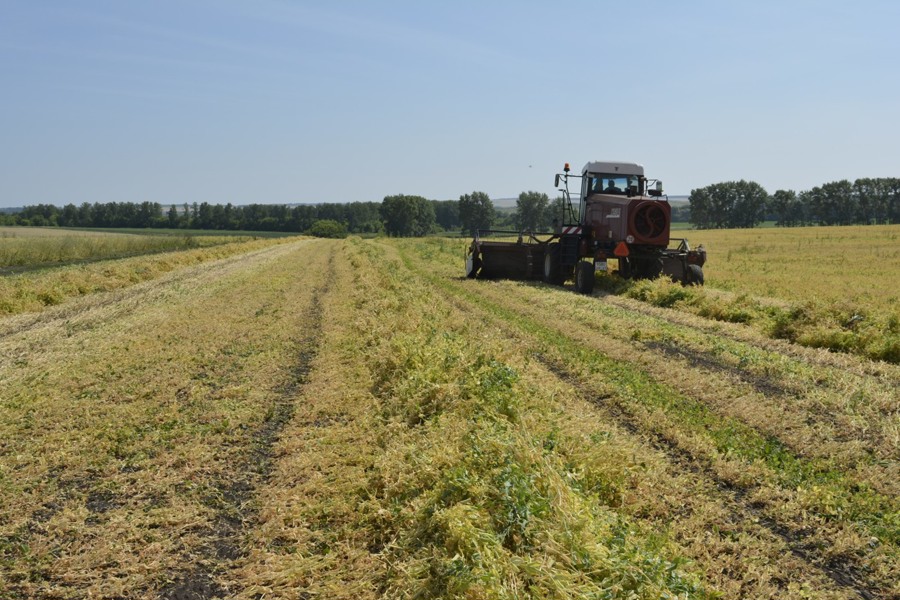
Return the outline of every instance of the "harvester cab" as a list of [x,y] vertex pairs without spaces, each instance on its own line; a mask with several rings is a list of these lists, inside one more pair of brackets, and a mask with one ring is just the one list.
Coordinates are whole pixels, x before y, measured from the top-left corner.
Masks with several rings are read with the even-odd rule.
[[[646,179],[642,165],[626,162],[595,161],[586,164],[579,175],[573,175],[568,163],[555,177],[555,186],[563,195],[562,214],[554,215],[554,231],[547,233],[482,230],[477,232],[466,254],[466,275],[471,278],[540,279],[561,286],[568,278],[573,280],[576,291],[587,294],[593,291],[596,270],[608,270],[611,261],[619,275],[626,279],[655,278],[664,274],[685,285],[702,285],[704,281],[702,268],[707,255],[702,246],[692,251],[686,239],[670,237],[671,209],[660,181]],[[580,191],[576,204],[570,192],[570,179],[580,179]]]

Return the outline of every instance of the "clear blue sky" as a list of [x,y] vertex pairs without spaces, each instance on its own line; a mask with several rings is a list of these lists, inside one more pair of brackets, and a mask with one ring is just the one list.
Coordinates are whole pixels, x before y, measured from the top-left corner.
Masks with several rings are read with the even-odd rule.
[[778,189],[801,190],[843,178],[900,176],[900,35],[900,3],[893,1],[795,1],[791,0],[580,2],[461,0],[453,2],[408,1],[170,0],[0,0],[0,206],[121,201],[248,203],[379,201],[387,194],[417,194],[432,199],[452,199],[477,189],[499,199],[532,189],[554,195],[553,176],[567,160],[578,170],[587,160],[626,160],[644,163],[648,175],[662,179],[669,194],[684,194],[711,183],[740,179],[757,181],[771,193]]

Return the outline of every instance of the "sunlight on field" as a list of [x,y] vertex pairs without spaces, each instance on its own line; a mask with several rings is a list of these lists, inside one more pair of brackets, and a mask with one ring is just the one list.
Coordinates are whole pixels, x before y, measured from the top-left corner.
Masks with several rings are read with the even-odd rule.
[[247,237],[231,236],[197,236],[183,235],[175,236],[141,235],[106,232],[95,232],[61,229],[0,227],[0,268],[27,268],[59,263],[115,258],[167,251],[188,249],[222,244],[251,239]]
[[[188,266],[250,252],[269,246],[290,242],[290,238],[275,238],[269,239],[235,238],[236,243],[224,243],[231,239],[224,236],[210,239],[218,243],[204,243],[204,238],[193,238],[208,247],[166,248],[130,254],[99,257],[83,261],[66,260],[60,264],[27,262],[23,268],[11,267],[0,270],[4,275],[0,277],[0,315],[14,314],[42,310],[47,307],[57,305],[77,297],[128,287],[140,282],[156,278],[168,272]],[[157,238],[175,240],[176,238]]]
[[461,239],[265,240],[57,268],[0,278],[0,297],[17,301],[0,321],[0,597],[57,598],[367,598],[711,598],[848,600],[900,596],[900,481],[896,457],[900,436],[896,396],[900,366],[774,340],[747,324],[715,322],[676,302],[662,309],[627,295],[647,283],[655,293],[720,302],[735,292],[680,287],[667,281],[627,282],[624,293],[581,294],[539,282],[470,280],[463,276]]
[[88,237],[96,237],[100,236],[111,237],[119,237],[125,235],[117,232],[96,232],[80,230],[64,229],[57,227],[22,227],[0,226],[0,240],[4,240],[12,238],[26,239],[43,238]]
[[855,305],[874,310],[884,310],[896,303],[900,295],[900,225],[875,226],[790,228],[691,231],[689,235],[693,245],[701,243],[707,248],[709,261],[705,267],[707,285],[737,292],[782,299],[794,302],[817,301]]

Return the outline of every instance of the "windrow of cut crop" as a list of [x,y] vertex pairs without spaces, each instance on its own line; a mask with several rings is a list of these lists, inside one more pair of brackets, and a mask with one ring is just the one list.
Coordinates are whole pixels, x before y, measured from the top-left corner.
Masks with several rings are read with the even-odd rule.
[[[558,328],[547,317],[548,307],[540,307],[540,301],[523,299],[516,308],[510,300],[510,295],[498,290],[489,290],[489,295],[495,302],[503,302],[505,310],[512,310],[515,319],[529,327],[546,342],[551,342],[559,359],[579,371],[604,373],[602,386],[623,386],[623,393],[630,402],[665,413],[676,425],[678,431],[705,438],[717,454],[728,460],[736,460],[773,469],[766,478],[787,490],[827,484],[841,489],[830,494],[848,504],[838,508],[830,505],[832,498],[821,507],[822,514],[868,523],[885,541],[895,542],[897,538],[897,508],[894,496],[878,493],[852,475],[838,470],[832,457],[812,449],[805,458],[780,440],[778,430],[762,431],[747,423],[747,417],[730,416],[731,408],[717,409],[715,404],[726,404],[715,400],[702,401],[705,394],[702,389],[690,395],[683,394],[666,382],[667,370],[655,364],[661,375],[654,375],[654,365],[640,356],[633,343],[614,342],[615,336],[609,327],[605,335],[587,325],[580,327],[568,317],[570,310],[562,310]],[[858,452],[860,461],[871,460],[871,451]],[[630,363],[648,368],[643,374]],[[762,474],[746,474],[746,478],[751,481]],[[580,345],[580,351],[571,351],[573,345]],[[890,427],[888,415],[883,426]],[[592,348],[604,349],[595,354]],[[849,443],[850,449],[860,444]],[[488,297],[481,295],[482,303]],[[718,391],[726,393],[725,386]],[[539,321],[548,324],[538,326]]]
[[73,262],[82,262],[104,260],[157,253],[191,249],[244,241],[251,241],[252,237],[234,236],[148,235],[70,231],[62,231],[53,236],[26,229],[12,230],[8,228],[0,234],[0,274],[63,264]]
[[293,368],[307,338],[308,308],[327,271],[327,248],[317,242],[305,241],[291,245],[270,246],[220,261],[209,261],[134,287],[132,293],[74,300],[64,312],[45,311],[43,319],[10,318],[22,326],[5,328],[0,339],[0,386],[3,390],[0,427],[0,596],[31,598],[109,598],[156,597],[169,589],[176,598],[180,582],[213,591],[210,578],[239,554],[242,505],[260,476],[257,463],[280,425],[286,392],[298,377]]
[[[800,457],[820,459],[849,474],[856,483],[872,486],[893,497],[898,494],[894,458],[900,450],[897,437],[896,399],[898,368],[882,364],[876,377],[866,371],[866,360],[843,355],[835,366],[805,360],[811,355],[822,354],[806,350],[800,357],[778,352],[770,340],[757,339],[758,345],[722,337],[720,331],[704,330],[702,320],[695,317],[674,322],[666,319],[664,311],[647,307],[640,302],[607,299],[584,302],[569,294],[547,293],[546,288],[523,286],[519,290],[522,308],[532,316],[553,315],[552,321],[566,322],[568,334],[624,362],[639,366],[658,381],[700,401],[719,414],[739,419],[759,432],[778,441]],[[488,288],[488,295],[499,299],[501,295]]]
[[246,239],[211,246],[107,260],[78,265],[72,265],[0,277],[0,316],[40,311],[49,306],[58,305],[72,298],[128,287],[140,282],[154,279],[174,270],[210,261],[260,250],[276,244],[289,242],[290,238],[255,240]]
[[333,248],[334,258],[329,268],[327,291],[319,296],[318,346],[315,355],[304,358],[308,368],[290,398],[295,412],[273,450],[271,474],[247,509],[256,514],[246,529],[247,553],[234,570],[222,575],[228,589],[239,599],[278,598],[317,598],[365,600],[378,597],[376,580],[382,570],[377,539],[371,524],[378,509],[371,499],[367,478],[379,453],[373,419],[378,403],[371,393],[372,375],[362,357],[374,343],[370,326],[397,314],[396,299],[372,283],[380,268],[362,256],[358,240],[317,242]]
[[389,597],[572,597],[706,597],[697,580],[634,524],[612,509],[597,490],[616,488],[615,481],[598,481],[587,490],[571,476],[572,465],[556,449],[560,444],[555,412],[541,389],[522,384],[515,356],[506,357],[497,341],[462,323],[461,316],[396,262],[394,268],[382,269],[379,296],[388,291],[397,300],[385,303],[406,316],[398,321],[381,312],[385,325],[366,323],[373,348],[367,354],[375,378],[373,391],[380,402],[379,424],[382,453],[369,479],[378,507],[374,524],[388,568],[382,580],[382,592]]
[[293,424],[279,447],[279,463],[262,502],[260,534],[238,580],[246,583],[245,597],[307,594],[333,597],[460,598],[707,597],[698,580],[666,544],[614,510],[622,470],[593,468],[587,481],[562,449],[576,445],[558,425],[553,401],[532,377],[526,385],[527,361],[518,353],[507,354],[494,336],[464,323],[463,316],[422,279],[407,271],[392,247],[350,239],[343,247],[347,265],[338,268],[337,289],[325,311],[327,333]]
[[[767,302],[749,295],[710,291],[699,288],[686,288],[665,279],[660,280],[610,284],[621,289],[624,295],[662,307],[671,307],[691,312],[703,317],[722,321],[748,324],[777,339],[784,339],[805,346],[859,355],[871,359],[900,364],[900,314],[888,306],[882,313],[845,303],[833,304],[812,299],[798,304],[785,305]],[[602,275],[601,279],[610,280],[614,276]]]
[[[472,308],[471,319],[499,320],[522,332],[523,341],[595,389],[598,396],[610,398],[648,431],[652,431],[675,444],[679,448],[711,464],[723,482],[745,490],[778,522],[823,544],[824,553],[836,561],[847,555],[864,555],[874,568],[874,582],[887,582],[895,576],[897,516],[896,499],[869,489],[824,459],[806,459],[791,452],[777,439],[754,430],[738,419],[724,417],[707,406],[660,383],[640,370],[648,365],[629,365],[628,357],[635,352],[619,342],[617,352],[609,357],[599,349],[606,346],[603,333],[565,317],[567,310],[557,311],[528,295],[533,286],[509,283],[454,282],[449,266],[431,261],[434,250],[420,252],[416,247],[408,255],[422,261],[418,268],[434,282]],[[597,302],[567,293],[569,303]],[[533,292],[556,295],[561,293],[541,286]]]

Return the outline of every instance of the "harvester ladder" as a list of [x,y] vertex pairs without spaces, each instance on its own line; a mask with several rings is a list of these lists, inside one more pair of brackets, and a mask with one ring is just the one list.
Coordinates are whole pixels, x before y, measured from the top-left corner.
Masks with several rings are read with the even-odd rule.
[[567,266],[576,264],[579,258],[578,254],[579,236],[575,235],[565,235],[560,238],[560,260],[561,264]]

